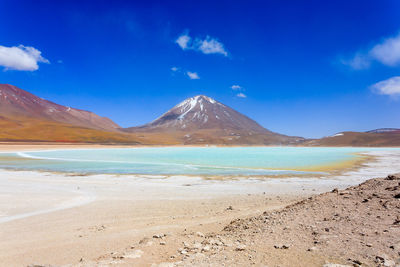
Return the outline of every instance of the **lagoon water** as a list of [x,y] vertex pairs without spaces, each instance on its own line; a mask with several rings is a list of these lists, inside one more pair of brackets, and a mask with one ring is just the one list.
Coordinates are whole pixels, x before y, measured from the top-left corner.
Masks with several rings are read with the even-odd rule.
[[178,175],[182,174],[191,175],[282,175],[308,173],[300,170],[344,162],[355,158],[357,153],[375,150],[386,150],[390,148],[322,148],[290,147],[153,147],[149,148],[126,148],[92,149],[59,150],[28,152],[0,153],[0,168],[22,169],[65,172],[90,173],[137,174],[166,175]]

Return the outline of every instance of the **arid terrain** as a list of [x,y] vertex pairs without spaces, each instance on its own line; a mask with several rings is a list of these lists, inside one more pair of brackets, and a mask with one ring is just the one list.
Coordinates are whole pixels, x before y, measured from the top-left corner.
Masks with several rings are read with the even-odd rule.
[[[114,252],[100,257],[95,261],[85,262],[84,258],[77,266],[87,266],[109,264],[120,266],[226,266],[313,266],[337,267],[342,266],[399,266],[400,262],[400,175],[390,175],[385,178],[372,179],[359,185],[342,190],[335,189],[330,192],[307,198],[280,209],[278,204],[274,210],[269,209],[256,216],[248,216],[233,220],[226,225],[225,221],[240,214],[234,211],[243,209],[239,203],[228,207],[222,212],[226,217],[217,224],[195,219],[200,224],[188,224],[188,229],[172,232],[160,228],[152,234],[141,239],[122,251]],[[267,197],[265,198],[272,203],[288,203],[286,198],[273,200]]]

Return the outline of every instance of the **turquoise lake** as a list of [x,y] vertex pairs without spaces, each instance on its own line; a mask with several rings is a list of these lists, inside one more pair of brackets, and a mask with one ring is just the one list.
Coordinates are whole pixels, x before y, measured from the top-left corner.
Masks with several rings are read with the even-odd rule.
[[87,149],[40,151],[34,152],[0,153],[0,168],[30,170],[85,173],[141,174],[164,175],[184,174],[191,175],[280,175],[309,173],[295,170],[302,168],[311,168],[315,166],[333,164],[353,159],[356,153],[377,150],[387,150],[391,148],[317,148],[295,147],[153,147],[149,148]]

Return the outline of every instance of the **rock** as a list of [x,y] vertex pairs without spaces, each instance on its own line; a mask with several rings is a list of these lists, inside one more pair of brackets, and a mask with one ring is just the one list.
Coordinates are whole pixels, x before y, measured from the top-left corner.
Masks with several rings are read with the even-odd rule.
[[389,259],[387,255],[383,254],[384,255],[380,255],[376,256],[376,262],[381,264],[385,267],[392,267],[396,266],[396,265],[395,261],[394,261],[390,259]]
[[161,245],[166,245],[166,242],[165,241],[161,241],[160,244]]
[[338,193],[339,192],[338,188],[335,188],[330,192],[334,193]]
[[226,208],[226,210],[233,210],[233,207],[232,206],[228,206],[230,207]]
[[400,176],[394,175],[388,175],[387,178],[384,179],[389,180],[399,180],[400,178]]
[[159,234],[157,234],[153,235],[153,238],[162,238],[166,236],[165,234],[161,233]]
[[279,249],[289,249],[290,245],[288,244],[276,244],[275,246],[274,244],[274,248]]
[[182,249],[178,252],[183,255],[189,254],[188,253],[188,251],[184,249]]
[[205,235],[203,233],[199,232],[198,232],[195,234],[199,237],[205,237]]
[[244,251],[246,249],[246,245],[242,244],[238,244],[235,249],[237,251]]
[[185,241],[183,243],[184,249],[189,249],[190,248],[190,244]]
[[393,248],[400,256],[400,242],[397,243],[391,246],[392,250]]
[[395,267],[396,265],[395,261],[391,260],[385,260],[383,264],[383,266],[388,267]]
[[310,252],[315,251],[318,250],[316,249],[318,248],[314,246],[308,249],[306,250],[308,251],[312,251]]

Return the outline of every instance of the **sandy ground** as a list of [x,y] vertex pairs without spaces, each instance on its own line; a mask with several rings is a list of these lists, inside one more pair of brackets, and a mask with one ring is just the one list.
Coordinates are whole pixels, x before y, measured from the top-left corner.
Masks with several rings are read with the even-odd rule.
[[[337,187],[342,189],[362,182],[369,178],[385,176],[389,173],[400,172],[400,151],[395,151],[373,152],[377,160],[366,164],[359,169],[346,172],[340,175],[318,178],[241,179],[232,181],[205,180],[199,177],[176,176],[167,178],[160,176],[127,176],[103,175],[81,176],[62,174],[21,171],[0,171],[0,266],[27,266],[31,264],[50,264],[54,266],[148,266],[165,262],[178,262],[186,257],[180,252],[188,235],[197,236],[197,232],[206,233],[220,233],[232,220],[256,216],[268,210],[278,209],[314,194],[329,191]],[[54,146],[14,146],[0,145],[0,151],[54,149]],[[319,264],[325,260],[320,255],[317,261],[309,261]]]

